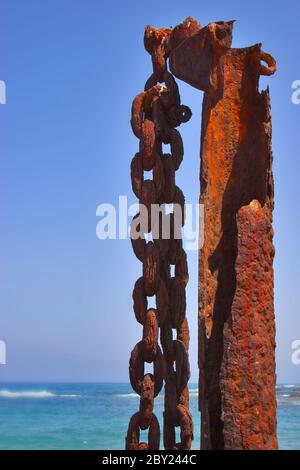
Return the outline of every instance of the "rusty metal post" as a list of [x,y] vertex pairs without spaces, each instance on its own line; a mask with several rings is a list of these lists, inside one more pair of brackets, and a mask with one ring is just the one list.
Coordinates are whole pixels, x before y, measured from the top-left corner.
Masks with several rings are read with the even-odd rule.
[[175,46],[170,55],[170,70],[178,78],[204,91],[202,118],[201,153],[201,190],[200,203],[204,204],[204,243],[199,255],[199,359],[200,379],[199,402],[201,413],[201,449],[277,449],[276,424],[275,371],[275,327],[273,297],[273,261],[274,249],[272,241],[273,184],[272,167],[270,99],[268,90],[258,92],[259,75],[270,75],[276,71],[275,61],[270,55],[261,51],[261,44],[239,49],[231,48],[233,22],[217,22],[192,32]]

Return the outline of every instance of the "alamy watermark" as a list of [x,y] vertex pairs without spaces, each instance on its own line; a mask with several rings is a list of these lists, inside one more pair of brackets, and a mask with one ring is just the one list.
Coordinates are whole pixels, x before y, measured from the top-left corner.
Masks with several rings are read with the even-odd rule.
[[6,345],[4,341],[0,340],[0,365],[5,365],[6,363]]
[[292,83],[291,87],[294,91],[292,92],[291,99],[292,103],[296,105],[300,104],[300,80],[294,80]]
[[291,347],[294,350],[291,357],[291,360],[294,365],[300,365],[300,339],[297,339],[292,342]]
[[128,206],[127,196],[119,196],[119,201],[117,209],[113,204],[105,203],[99,205],[96,210],[96,216],[101,217],[96,227],[96,235],[101,240],[118,240],[131,238],[133,240],[140,238],[144,238],[149,241],[151,239],[169,239],[173,238],[178,239],[182,238],[187,251],[194,251],[202,248],[204,239],[204,204],[185,204],[182,206],[179,204],[152,204],[148,206],[139,203],[135,203]]
[[6,105],[6,85],[4,81],[2,80],[0,80],[0,104],[4,105],[5,103]]

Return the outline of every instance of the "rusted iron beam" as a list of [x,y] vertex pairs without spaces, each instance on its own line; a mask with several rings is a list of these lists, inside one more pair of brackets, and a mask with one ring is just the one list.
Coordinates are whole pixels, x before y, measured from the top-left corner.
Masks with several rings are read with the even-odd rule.
[[204,91],[202,118],[200,183],[201,187],[200,203],[204,204],[204,243],[199,254],[199,404],[201,412],[201,449],[277,449],[276,426],[275,370],[275,329],[273,295],[273,258],[272,229],[273,191],[270,102],[268,90],[258,92],[259,75],[270,75],[276,71],[275,61],[270,55],[262,52],[260,43],[248,48],[233,49],[231,45],[233,21],[213,23],[197,31],[188,28],[188,23],[180,27],[187,32],[170,52],[170,70],[176,77]]

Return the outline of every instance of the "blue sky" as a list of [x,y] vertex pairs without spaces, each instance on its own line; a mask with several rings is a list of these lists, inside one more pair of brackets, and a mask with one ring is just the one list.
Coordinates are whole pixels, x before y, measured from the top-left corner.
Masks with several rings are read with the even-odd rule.
[[[276,190],[276,209],[274,215],[276,255],[275,264],[277,333],[277,373],[279,382],[300,382],[300,367],[291,363],[291,342],[300,338],[299,294],[299,243],[300,233],[299,210],[299,135],[300,107],[291,103],[291,83],[300,77],[300,64],[298,51],[300,8],[299,2],[286,0],[283,9],[278,2],[200,1],[144,2],[133,1],[59,0],[43,1],[1,0],[0,79],[5,80],[7,88],[7,104],[0,107],[0,208],[1,220],[0,243],[0,337],[7,345],[7,366],[0,366],[0,380],[127,381],[129,353],[141,336],[141,327],[135,321],[131,303],[132,288],[141,271],[141,265],[133,255],[129,240],[101,241],[96,238],[96,207],[103,202],[117,204],[119,195],[129,195],[129,202],[136,202],[130,187],[129,166],[138,145],[129,125],[131,103],[151,72],[151,61],[143,46],[144,25],[174,26],[191,14],[203,25],[215,20],[235,20],[233,46],[242,47],[262,41],[263,49],[278,59],[277,75],[261,79],[261,86],[270,85],[272,103],[274,166]],[[181,128],[185,146],[185,159],[177,175],[177,184],[184,190],[187,202],[196,203],[198,198],[200,119],[202,93],[180,82],[182,101],[193,109],[193,119]],[[190,355],[193,381],[197,381],[197,254],[189,251],[190,281],[188,288],[188,315],[192,336]]]

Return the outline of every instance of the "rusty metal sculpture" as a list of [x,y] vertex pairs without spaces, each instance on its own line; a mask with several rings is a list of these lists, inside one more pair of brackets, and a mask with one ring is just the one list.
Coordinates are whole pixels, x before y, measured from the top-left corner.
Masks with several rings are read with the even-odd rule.
[[[259,92],[258,85],[260,75],[272,75],[277,69],[273,58],[261,50],[261,44],[239,49],[231,48],[233,21],[212,23],[203,28],[191,17],[173,29],[154,30],[146,27],[145,46],[152,56],[154,73],[146,84],[146,91],[135,99],[133,106],[132,128],[141,141],[140,153],[132,162],[132,184],[134,192],[147,207],[156,200],[165,202],[184,201],[181,191],[175,187],[174,172],[180,164],[183,152],[180,136],[174,127],[191,116],[189,109],[181,107],[177,86],[172,75],[166,71],[166,57],[173,75],[204,92],[202,119],[200,182],[201,187],[200,203],[204,204],[204,243],[199,254],[199,403],[201,414],[201,449],[276,449],[275,346],[275,329],[273,291],[273,271],[272,214],[274,200],[272,166],[270,99],[268,90]],[[150,328],[145,325],[154,321],[155,313],[148,313],[146,296],[156,293],[163,357],[157,344],[146,353],[142,343],[134,349],[131,364],[137,363],[139,373],[131,373],[131,383],[140,394],[143,389],[143,356],[154,360],[156,394],[165,377],[164,443],[166,448],[190,448],[192,435],[191,417],[188,411],[188,393],[186,388],[189,372],[187,357],[188,329],[185,317],[185,295],[183,286],[187,283],[186,257],[178,240],[158,240],[147,246],[144,240],[135,241],[132,246],[138,258],[144,262],[143,278],[137,282],[134,294],[135,315],[144,326],[143,342]],[[137,422],[144,421],[133,416],[127,436],[127,448],[138,448]],[[154,423],[150,429],[149,446],[158,444],[159,426],[154,417]],[[172,158],[162,155],[161,142],[170,143]],[[181,425],[181,445],[175,445],[174,425]],[[143,169],[153,169],[153,181],[143,181]],[[170,279],[169,262],[176,264],[176,277]],[[177,329],[177,340],[172,342],[172,327]],[[154,326],[152,336],[156,342],[158,327]],[[162,372],[164,359],[167,363],[167,376]],[[165,82],[166,87],[157,87],[157,82]],[[174,360],[182,365],[173,370]]]

